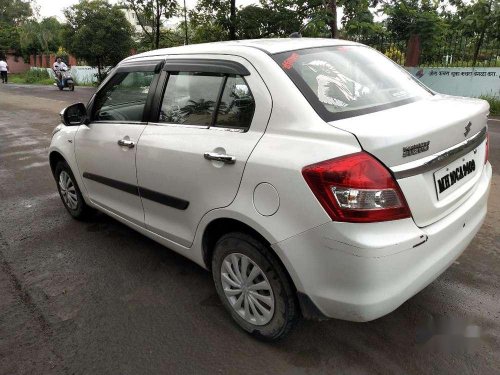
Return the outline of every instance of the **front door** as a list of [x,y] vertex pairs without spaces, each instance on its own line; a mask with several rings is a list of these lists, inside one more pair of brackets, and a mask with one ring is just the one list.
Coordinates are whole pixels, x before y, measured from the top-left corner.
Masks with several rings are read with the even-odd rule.
[[257,72],[244,59],[225,57],[226,61],[190,57],[178,60],[170,59],[165,63],[166,88],[162,97],[157,122],[148,124],[142,135],[137,155],[138,181],[145,213],[145,220],[147,228],[187,248],[193,241],[197,226],[204,214],[213,209],[228,206],[236,196],[247,160],[265,130],[271,111],[271,98],[269,92]]
[[149,69],[140,67],[118,70],[106,85],[97,94],[91,107],[91,122],[87,125],[81,125],[76,135],[75,142],[75,149],[77,162],[80,173],[83,177],[85,187],[92,202],[107,210],[119,215],[128,220],[140,225],[144,225],[144,213],[138,192],[135,160],[138,141],[147,124],[143,120],[143,114],[148,97],[149,89],[155,74],[153,65]]

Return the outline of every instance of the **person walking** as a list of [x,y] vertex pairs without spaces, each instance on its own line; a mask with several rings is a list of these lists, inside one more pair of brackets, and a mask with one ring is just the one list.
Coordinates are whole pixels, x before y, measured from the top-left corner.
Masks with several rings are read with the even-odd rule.
[[8,81],[8,65],[4,59],[5,58],[0,58],[0,73],[2,81],[2,83],[7,83]]

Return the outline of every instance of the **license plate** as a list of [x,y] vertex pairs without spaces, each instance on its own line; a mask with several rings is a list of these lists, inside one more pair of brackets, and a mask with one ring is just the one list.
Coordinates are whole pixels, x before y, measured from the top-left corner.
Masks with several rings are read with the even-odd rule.
[[434,179],[438,200],[441,200],[455,191],[466,182],[472,179],[479,169],[481,165],[479,158],[479,154],[477,149],[461,157],[453,162],[434,173]]

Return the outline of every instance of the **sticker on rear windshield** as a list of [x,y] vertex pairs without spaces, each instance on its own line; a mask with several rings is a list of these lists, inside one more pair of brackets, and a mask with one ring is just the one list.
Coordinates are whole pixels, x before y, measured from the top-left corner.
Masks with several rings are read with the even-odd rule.
[[284,62],[283,60],[282,67],[283,69],[290,70],[293,66],[300,56],[296,53],[292,53]]

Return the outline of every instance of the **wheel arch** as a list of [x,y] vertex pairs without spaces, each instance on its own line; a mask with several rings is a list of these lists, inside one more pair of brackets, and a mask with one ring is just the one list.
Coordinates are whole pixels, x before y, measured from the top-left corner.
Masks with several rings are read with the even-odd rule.
[[49,155],[49,162],[51,170],[53,175],[55,175],[55,169],[57,165],[60,161],[63,161],[67,163],[67,161],[61,153],[57,151],[51,151]]
[[256,230],[247,224],[239,220],[227,217],[223,218],[217,218],[211,221],[204,229],[202,240],[202,252],[203,260],[207,269],[211,270],[211,262],[214,248],[217,240],[225,234],[232,232],[242,232],[254,236],[269,248],[272,243]]
[[211,271],[212,257],[216,242],[225,234],[233,232],[240,232],[245,233],[254,237],[268,247],[270,253],[273,254],[282,267],[295,291],[297,291],[297,287],[293,278],[285,264],[279,255],[272,246],[272,242],[264,235],[262,233],[243,221],[234,218],[226,217],[220,217],[211,221],[204,229],[202,240],[202,255],[204,264],[207,269]]

